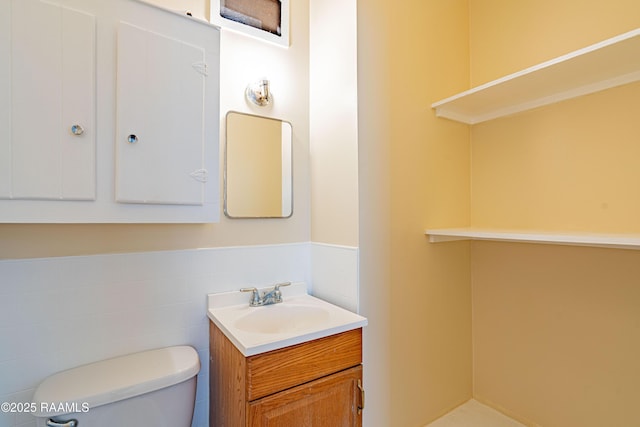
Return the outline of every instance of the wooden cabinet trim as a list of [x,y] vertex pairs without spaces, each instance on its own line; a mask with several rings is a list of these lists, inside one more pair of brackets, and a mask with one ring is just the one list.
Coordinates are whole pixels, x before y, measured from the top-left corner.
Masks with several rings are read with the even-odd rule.
[[210,321],[210,369],[209,373],[210,407],[209,411],[210,425],[218,427],[237,427],[246,425],[246,359],[227,337]]
[[247,399],[251,401],[331,374],[360,364],[362,360],[362,337],[361,328],[350,331],[285,348],[253,356],[247,357]]

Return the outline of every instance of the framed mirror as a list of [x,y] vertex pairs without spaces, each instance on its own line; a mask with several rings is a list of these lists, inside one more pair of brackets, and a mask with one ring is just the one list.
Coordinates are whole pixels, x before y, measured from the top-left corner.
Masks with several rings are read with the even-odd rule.
[[292,125],[285,121],[232,111],[227,113],[226,118],[225,166],[224,175],[224,214],[230,218],[286,218],[291,216],[293,211],[292,188]]

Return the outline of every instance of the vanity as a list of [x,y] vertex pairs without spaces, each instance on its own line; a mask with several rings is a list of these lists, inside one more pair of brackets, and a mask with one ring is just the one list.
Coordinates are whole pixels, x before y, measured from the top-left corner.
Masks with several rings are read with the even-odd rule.
[[[250,307],[250,297],[240,291],[208,295],[208,315],[210,321],[210,427],[269,426],[361,426],[364,401],[362,358],[362,327],[368,323],[365,318],[307,294],[305,283],[295,283],[281,290],[283,303]],[[273,288],[256,291],[266,293]]]

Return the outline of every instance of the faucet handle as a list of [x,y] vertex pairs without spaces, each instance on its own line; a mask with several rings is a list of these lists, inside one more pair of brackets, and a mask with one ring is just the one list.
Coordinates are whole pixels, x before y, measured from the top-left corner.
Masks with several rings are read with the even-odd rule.
[[274,286],[274,290],[278,291],[280,287],[288,286],[291,285],[291,282],[282,282],[284,283],[279,283]]
[[291,282],[282,282],[284,283],[279,283],[274,286],[274,290],[273,291],[276,304],[277,303],[283,302],[282,298],[282,294],[280,290],[280,287],[288,286],[291,285]]
[[250,306],[257,306],[262,305],[262,301],[259,294],[258,289],[254,287],[249,287],[247,288],[241,288],[240,291],[243,292],[252,292],[250,303]]

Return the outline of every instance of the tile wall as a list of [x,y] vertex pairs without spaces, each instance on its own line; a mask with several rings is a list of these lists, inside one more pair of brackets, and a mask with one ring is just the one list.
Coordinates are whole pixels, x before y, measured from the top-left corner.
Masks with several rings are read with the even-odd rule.
[[312,274],[314,295],[325,300],[349,310],[357,312],[359,308],[359,288],[357,284],[359,283],[358,268],[359,253],[357,247],[342,246],[319,243],[311,243]]

